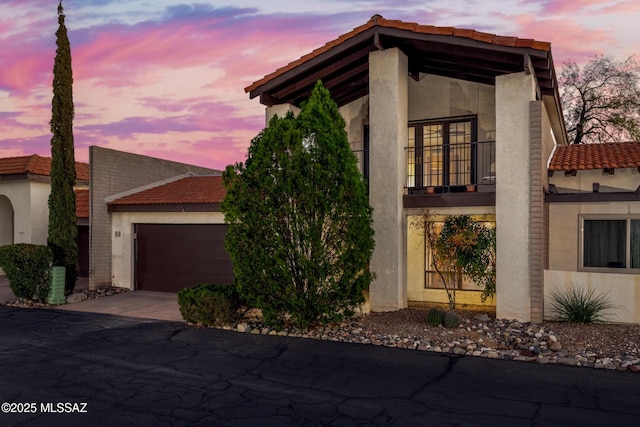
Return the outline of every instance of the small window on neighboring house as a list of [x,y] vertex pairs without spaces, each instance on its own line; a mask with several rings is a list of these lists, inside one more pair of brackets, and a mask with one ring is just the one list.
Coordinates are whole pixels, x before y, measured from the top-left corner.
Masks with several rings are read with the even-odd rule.
[[632,218],[623,216],[604,218],[600,216],[587,216],[582,218],[582,260],[581,267],[585,269],[609,269],[613,271],[619,271],[636,270],[640,269],[640,218]]

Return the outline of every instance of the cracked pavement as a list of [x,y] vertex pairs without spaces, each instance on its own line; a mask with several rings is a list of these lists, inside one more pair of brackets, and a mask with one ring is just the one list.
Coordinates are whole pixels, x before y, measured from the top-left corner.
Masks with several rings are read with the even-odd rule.
[[[70,425],[139,426],[164,425],[171,426],[204,425],[237,426],[323,425],[342,426],[376,425],[501,426],[594,425],[627,426],[640,424],[640,377],[632,373],[507,361],[287,337],[255,335],[188,326],[184,324],[89,313],[26,309],[0,306],[0,403],[15,403],[12,413],[0,413],[1,426]],[[86,413],[54,413],[42,411],[47,403],[86,403]],[[17,413],[19,404],[35,404],[33,413]]]

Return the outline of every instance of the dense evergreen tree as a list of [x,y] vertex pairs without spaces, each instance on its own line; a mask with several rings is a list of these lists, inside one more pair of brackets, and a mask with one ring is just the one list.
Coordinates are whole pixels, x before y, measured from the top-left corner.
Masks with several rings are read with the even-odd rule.
[[47,244],[54,252],[54,265],[66,266],[65,292],[69,293],[73,292],[78,274],[77,220],[75,208],[75,199],[74,186],[76,178],[74,150],[73,127],[74,110],[72,88],[73,83],[70,46],[64,21],[65,17],[61,1],[58,6],[58,21],[59,25],[56,35],[57,48],[53,72],[53,89],[51,131],[53,135],[51,141],[52,164],[51,169],[51,191],[49,199],[49,223]]
[[303,105],[297,118],[290,114],[283,118],[274,117],[269,124],[251,143],[246,162],[227,167],[223,178],[228,191],[222,206],[226,221],[229,225],[225,246],[233,261],[236,283],[242,296],[263,311],[267,323],[275,327],[282,326],[287,314],[297,326],[304,328],[314,324],[325,324],[353,314],[353,309],[364,301],[363,290],[367,288],[372,278],[368,265],[374,246],[371,208],[367,198],[364,180],[357,167],[357,160],[350,148],[345,129],[345,123],[327,89],[318,82],[309,99]]

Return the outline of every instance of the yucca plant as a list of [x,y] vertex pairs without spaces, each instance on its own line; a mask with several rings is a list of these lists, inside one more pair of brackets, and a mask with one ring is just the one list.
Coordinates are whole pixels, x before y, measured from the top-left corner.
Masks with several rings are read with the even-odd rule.
[[556,290],[551,293],[551,309],[561,321],[576,323],[592,323],[605,321],[606,317],[603,312],[614,307],[606,293],[602,293],[596,294],[594,290],[590,288],[589,289],[574,286],[564,291],[560,291]]

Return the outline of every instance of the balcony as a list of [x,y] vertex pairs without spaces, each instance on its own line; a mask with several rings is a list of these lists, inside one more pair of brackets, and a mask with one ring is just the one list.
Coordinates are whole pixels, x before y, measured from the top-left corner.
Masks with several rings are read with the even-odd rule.
[[[404,207],[431,206],[459,206],[495,204],[495,185],[496,181],[495,164],[495,141],[483,141],[479,142],[414,146],[406,147],[407,175]],[[456,193],[470,193],[476,196],[475,200],[468,198]],[[432,197],[439,197],[437,199],[427,200]]]

